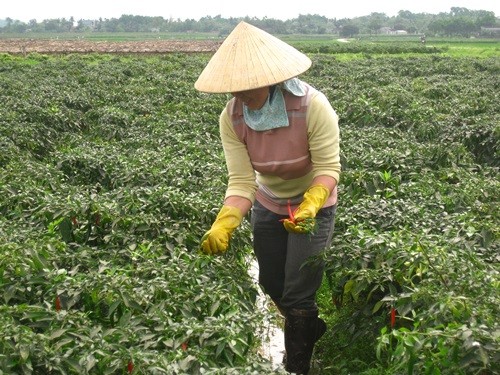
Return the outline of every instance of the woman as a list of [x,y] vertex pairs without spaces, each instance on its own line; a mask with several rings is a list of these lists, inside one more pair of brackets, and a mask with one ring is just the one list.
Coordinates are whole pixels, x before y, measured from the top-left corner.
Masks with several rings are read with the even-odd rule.
[[323,276],[323,264],[319,255],[330,243],[333,232],[338,182],[340,171],[338,117],[324,95],[296,77],[311,67],[310,59],[286,43],[247,23],[241,21],[226,39],[211,59],[194,85],[199,91],[213,93],[230,93],[234,95],[220,115],[220,131],[229,177],[224,203],[212,226],[202,239],[201,248],[206,254],[217,254],[226,252],[232,232],[240,225],[244,216],[251,210],[251,218],[254,250],[259,266],[259,281],[263,289],[275,303],[285,318],[285,369],[291,373],[308,374],[314,344],[325,333],[326,325],[319,317],[315,298]]

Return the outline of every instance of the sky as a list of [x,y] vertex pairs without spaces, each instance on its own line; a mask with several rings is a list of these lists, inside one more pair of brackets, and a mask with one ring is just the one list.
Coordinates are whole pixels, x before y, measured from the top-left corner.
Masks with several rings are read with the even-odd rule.
[[166,19],[191,19],[198,20],[203,17],[219,15],[224,18],[249,16],[261,19],[265,17],[284,20],[296,18],[300,15],[315,14],[331,18],[351,18],[368,15],[374,12],[384,13],[388,16],[394,16],[401,10],[407,10],[413,13],[427,13],[436,14],[442,12],[449,12],[452,7],[461,7],[473,10],[483,10],[492,11],[500,18],[500,0],[341,0],[246,0],[242,1],[232,0],[54,0],[0,0],[0,19],[9,18],[26,22],[34,18],[39,22],[45,19],[64,18],[68,19],[73,16],[75,20],[83,19],[118,18],[122,15],[160,16]]

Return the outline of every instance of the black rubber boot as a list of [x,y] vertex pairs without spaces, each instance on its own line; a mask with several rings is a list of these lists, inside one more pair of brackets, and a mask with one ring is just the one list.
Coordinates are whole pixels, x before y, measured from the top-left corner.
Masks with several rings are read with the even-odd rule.
[[318,309],[308,310],[290,309],[287,313],[287,317],[285,323],[285,347],[286,351],[285,368],[287,371],[295,374],[305,375],[309,372],[311,359],[315,343],[319,340],[326,330],[326,325],[324,321],[318,317]]
[[[317,325],[318,323],[317,332],[316,330],[317,334],[315,341],[315,342],[319,340],[323,335],[326,331],[327,327],[325,322],[322,319],[318,317],[318,320]],[[282,360],[282,364],[285,365],[286,365],[287,361],[287,354],[285,350],[285,352]]]

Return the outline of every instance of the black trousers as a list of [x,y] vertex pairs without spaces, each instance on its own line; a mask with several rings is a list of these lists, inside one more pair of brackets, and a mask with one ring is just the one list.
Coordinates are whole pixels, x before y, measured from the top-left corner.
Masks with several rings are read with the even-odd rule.
[[320,210],[316,217],[317,227],[314,234],[302,234],[288,233],[280,220],[286,217],[270,211],[255,201],[251,214],[251,219],[254,251],[259,265],[259,282],[265,293],[284,308],[309,309],[316,309],[316,293],[322,282],[324,266],[320,253],[329,246],[333,235],[336,206],[327,207]]

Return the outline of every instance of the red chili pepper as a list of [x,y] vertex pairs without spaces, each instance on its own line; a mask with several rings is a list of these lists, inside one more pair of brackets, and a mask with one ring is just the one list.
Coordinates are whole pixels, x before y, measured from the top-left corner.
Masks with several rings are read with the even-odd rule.
[[188,347],[188,345],[187,340],[185,343],[184,341],[181,345],[181,349],[184,351],[186,351]]
[[61,309],[61,301],[59,295],[57,295],[55,299],[55,308],[58,313]]
[[294,219],[294,214],[291,208],[291,204],[290,200],[288,200],[287,204],[288,216],[290,216],[286,219],[281,219],[280,222],[282,222],[286,220],[288,220],[296,224],[295,217]]
[[76,217],[72,216],[74,217],[71,217],[71,220],[74,226],[77,226],[78,225],[78,221],[77,221]]
[[288,199],[287,206],[288,211],[289,219],[295,223],[295,220],[294,215],[291,208],[291,201],[289,200]]
[[390,318],[391,328],[394,328],[396,321],[396,309],[393,307],[391,307],[391,316]]
[[134,364],[132,360],[129,360],[127,367],[128,373],[131,374],[133,372],[134,368]]

